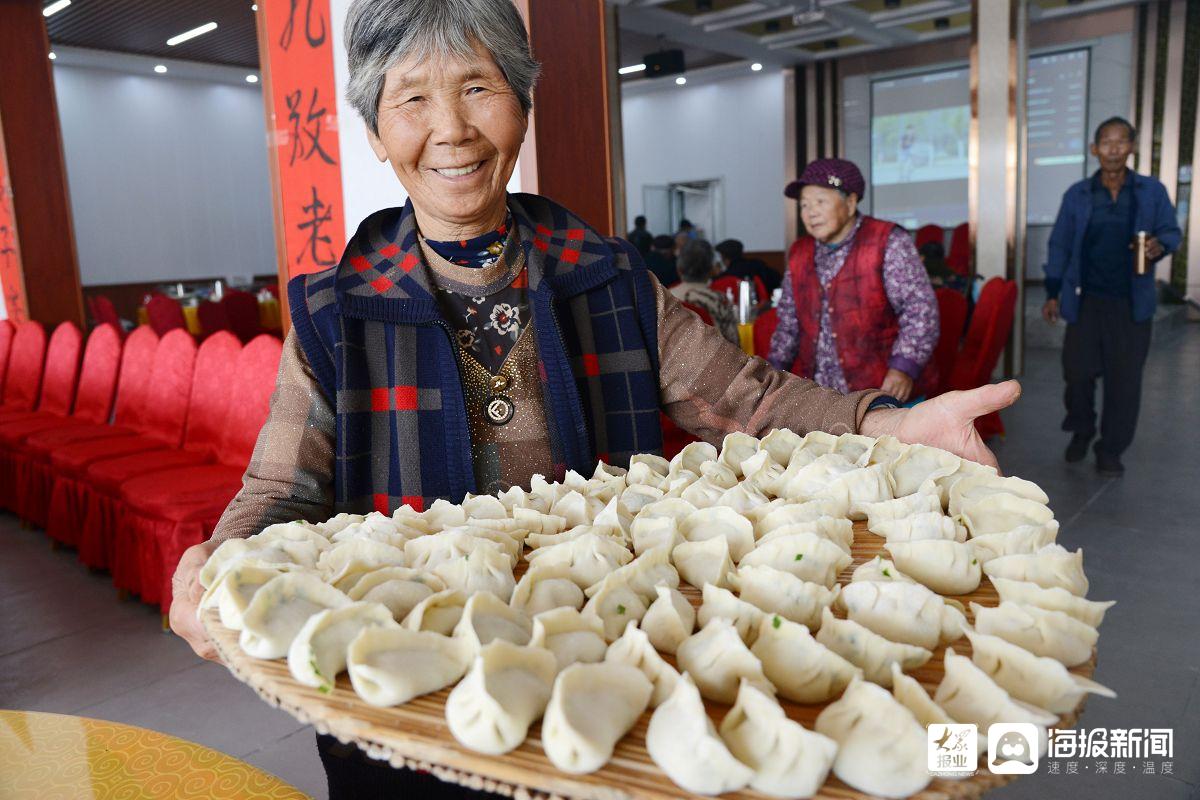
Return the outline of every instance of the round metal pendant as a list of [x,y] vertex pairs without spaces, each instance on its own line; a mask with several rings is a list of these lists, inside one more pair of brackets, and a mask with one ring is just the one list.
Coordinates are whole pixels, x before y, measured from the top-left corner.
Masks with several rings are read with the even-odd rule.
[[490,424],[499,426],[505,424],[511,420],[514,414],[515,407],[511,399],[503,395],[489,395],[485,402],[485,416]]

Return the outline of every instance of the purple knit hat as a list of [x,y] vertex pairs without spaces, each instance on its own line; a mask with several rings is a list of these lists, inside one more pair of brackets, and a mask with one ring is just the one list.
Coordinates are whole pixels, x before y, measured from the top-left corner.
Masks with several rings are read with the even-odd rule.
[[865,190],[865,181],[859,168],[849,160],[834,158],[812,160],[805,168],[799,179],[788,184],[784,192],[785,196],[794,199],[798,198],[803,186],[811,184],[837,189],[847,193],[854,193],[861,201]]

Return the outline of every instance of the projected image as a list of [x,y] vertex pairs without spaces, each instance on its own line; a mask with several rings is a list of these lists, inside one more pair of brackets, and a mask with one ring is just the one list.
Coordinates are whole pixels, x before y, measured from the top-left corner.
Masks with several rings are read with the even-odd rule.
[[969,109],[966,105],[875,117],[872,126],[872,178],[876,186],[967,178],[967,146],[970,118]]

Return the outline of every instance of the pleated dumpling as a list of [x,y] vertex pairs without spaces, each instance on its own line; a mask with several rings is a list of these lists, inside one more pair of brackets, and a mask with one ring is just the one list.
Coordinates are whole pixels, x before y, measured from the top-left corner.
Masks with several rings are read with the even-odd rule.
[[751,651],[761,662],[764,674],[781,696],[798,703],[821,703],[838,696],[854,678],[863,676],[862,670],[816,640],[803,625],[784,619],[777,614],[763,618],[758,636]]
[[776,506],[772,506],[770,510],[763,514],[755,525],[755,535],[758,540],[776,530],[797,524],[813,522],[824,517],[838,518],[842,516],[836,504],[827,499],[802,502],[784,502]]
[[883,537],[889,542],[899,542],[938,539],[965,542],[967,538],[967,529],[953,518],[943,515],[940,510],[933,512],[923,512],[893,520],[878,521],[868,530]]
[[530,725],[541,716],[550,697],[557,670],[555,656],[546,649],[516,645],[500,638],[483,647],[463,680],[450,692],[445,704],[445,714],[450,731],[457,741],[472,750],[490,755],[500,755],[515,749],[525,740]]
[[774,693],[774,688],[764,675],[762,662],[745,645],[732,622],[720,617],[714,617],[698,632],[683,642],[677,649],[676,658],[679,670],[689,672],[704,697],[731,705],[735,700],[741,679],[745,678],[769,693]]
[[924,789],[932,779],[926,765],[926,733],[910,712],[880,686],[861,680],[854,680],[841,698],[825,708],[816,719],[815,730],[839,744],[832,771],[838,778],[853,788],[865,793],[885,798],[906,798]]
[[976,629],[979,633],[995,635],[1037,655],[1055,659],[1070,668],[1087,662],[1098,639],[1098,631],[1063,612],[1046,610],[1011,602],[1002,602],[998,607],[989,608],[971,602]]
[[330,537],[352,524],[358,523],[364,521],[364,515],[342,512],[323,522],[315,525],[321,532]]
[[418,603],[402,622],[403,627],[417,631],[428,631],[448,636],[452,633],[462,616],[467,598],[461,591],[448,589],[434,594]]
[[328,583],[344,592],[349,591],[360,578],[367,573],[386,566],[405,566],[406,561],[404,551],[399,548],[380,542],[368,539],[359,538],[345,541],[323,552],[318,560],[317,569]]
[[967,635],[972,645],[972,662],[1016,699],[1056,714],[1064,714],[1074,711],[1085,694],[1092,693],[1111,698],[1117,697],[1115,692],[1091,680],[1071,673],[1059,662],[1051,658],[1038,656],[1017,645],[995,636],[969,631]]
[[516,583],[510,561],[505,553],[487,548],[476,548],[464,557],[442,562],[432,569],[433,573],[441,579],[448,588],[461,591],[469,597],[480,592],[492,593],[506,603],[511,599]]
[[[781,526],[764,533],[758,540],[758,547],[771,541],[789,536],[795,533],[813,533],[839,546],[847,556],[851,555],[854,538],[853,525],[849,519],[829,516],[821,516],[815,519]],[[807,506],[821,502],[815,501]]]
[[386,567],[364,574],[348,593],[350,600],[382,603],[391,611],[396,622],[402,621],[417,604],[435,593],[446,589],[444,582],[434,574],[402,567]]
[[609,646],[604,636],[603,623],[595,616],[585,617],[574,608],[562,607],[536,614],[533,619],[533,631],[529,646],[545,648],[554,654],[560,670],[576,662],[591,663],[603,660]]
[[865,679],[890,689],[892,682],[891,663],[897,663],[906,671],[920,667],[930,660],[932,652],[928,649],[889,640],[854,621],[835,618],[830,610],[826,609],[823,613],[822,625],[816,636],[817,641],[863,670]]
[[876,525],[921,513],[942,512],[942,504],[935,484],[926,483],[915,493],[889,500],[863,504],[862,509],[866,516],[869,530],[874,531]]
[[717,462],[732,470],[737,478],[743,477],[742,463],[753,457],[759,450],[759,440],[748,434],[736,431],[725,435]]
[[610,538],[624,546],[626,542],[619,530],[608,526],[579,525],[554,533],[530,533],[525,536],[524,544],[535,550],[547,548],[575,540],[589,533],[593,533]]
[[631,526],[631,536],[634,553],[639,557],[650,550],[665,547],[672,550],[679,544],[685,541],[678,528],[678,522],[675,518],[661,517],[654,517],[639,521],[637,518]]
[[531,565],[516,585],[509,603],[515,608],[523,611],[533,617],[542,612],[562,607],[581,609],[585,601],[584,592],[571,580],[569,566],[565,564],[555,565]]
[[510,606],[490,592],[480,591],[470,596],[464,607],[462,616],[456,625],[452,635],[467,642],[474,656],[482,647],[497,639],[502,639],[518,645],[528,644],[532,633],[532,621],[526,613]]
[[677,474],[682,471],[689,471],[695,474],[699,475],[705,462],[718,460],[719,453],[714,445],[701,441],[690,443],[681,449],[671,460],[668,475]]
[[754,547],[755,541],[753,524],[749,520],[733,509],[721,506],[709,508],[701,508],[684,518],[679,524],[679,529],[685,540],[691,542],[699,542],[721,536],[729,541],[731,558],[736,562]]
[[[621,505],[631,514],[635,517],[648,505],[663,499],[665,495],[662,490],[653,486],[637,483],[630,483],[620,496]],[[630,531],[632,534],[632,522]]]
[[534,509],[524,508],[514,508],[512,512],[512,519],[524,530],[530,533],[545,534],[554,534],[559,533],[567,529],[567,522],[565,518],[549,514],[545,514]]
[[685,674],[677,683],[671,695],[657,707],[650,720],[646,736],[646,748],[652,760],[678,786],[685,791],[705,795],[715,795],[744,788],[754,778],[754,770],[736,759],[721,739],[706,711],[699,692],[690,675]]
[[632,621],[627,625],[621,637],[610,645],[605,656],[605,661],[617,662],[638,668],[655,687],[649,704],[654,707],[665,700],[673,691],[679,679],[679,672],[662,658],[654,648],[645,632],[639,629],[636,623]]
[[634,555],[618,541],[592,531],[570,541],[532,551],[525,556],[531,565],[538,564],[550,565],[567,564],[571,579],[583,590],[601,580],[611,572],[631,561]]
[[871,581],[880,582],[895,581],[915,583],[913,579],[900,571],[890,559],[885,558],[881,555],[876,555],[874,558],[860,565],[852,573],[851,582]]
[[325,609],[310,616],[290,644],[288,651],[288,667],[293,678],[303,684],[327,693],[333,689],[337,675],[346,668],[347,651],[350,643],[362,630],[371,627],[398,627],[389,610],[383,604],[358,602],[335,608]]
[[812,631],[820,627],[822,610],[831,606],[841,590],[836,586],[831,590],[820,584],[802,580],[790,573],[766,565],[760,566],[747,566],[740,568],[732,579],[740,599],[757,607],[767,613],[775,613],[789,620],[805,625]]
[[253,658],[274,659],[286,655],[293,640],[308,619],[319,611],[345,606],[351,602],[346,595],[324,582],[315,574],[303,572],[288,572],[271,579],[258,590],[243,614],[243,626],[239,639],[242,650]]
[[682,580],[695,587],[700,588],[709,583],[723,587],[729,586],[729,576],[734,570],[734,565],[730,557],[728,541],[723,536],[701,542],[684,542],[676,545],[672,551],[671,558]]
[[253,536],[245,539],[229,539],[221,543],[209,557],[199,574],[199,582],[206,589],[211,587],[222,570],[235,561],[253,558],[263,566],[270,566],[282,569],[290,569],[287,565],[307,569],[314,569],[323,550],[311,542],[261,538]]
[[[726,489],[708,477],[702,477],[683,488],[678,495],[679,499],[683,500],[693,505],[698,509],[704,509],[716,506]],[[709,462],[710,465],[718,462]]]
[[877,440],[873,437],[857,434],[846,433],[839,435],[832,451],[843,456],[853,463],[861,466],[865,465],[868,457]]
[[1023,526],[1044,526],[1054,519],[1053,511],[1049,507],[1038,502],[1014,495],[1002,493],[988,495],[966,503],[958,516],[973,538],[991,534],[1004,533]]
[[962,637],[967,625],[963,611],[947,602],[940,596],[920,584],[897,581],[881,582],[863,582],[848,583],[841,591],[840,602],[846,609],[848,618],[892,641],[905,643],[932,650],[942,643],[949,643]]
[[697,619],[699,625],[702,629],[712,618],[719,617],[732,622],[743,642],[751,646],[758,634],[758,629],[763,617],[763,612],[759,607],[740,599],[728,590],[707,583],[702,589],[702,602]]
[[508,510],[496,496],[486,495],[475,495],[463,500],[461,505],[467,518],[497,518],[502,519],[509,516]]
[[721,495],[717,502],[717,506],[732,509],[741,515],[745,515],[754,509],[768,505],[771,501],[770,497],[752,481],[746,480],[727,490]]
[[380,707],[400,705],[418,696],[437,691],[456,682],[462,677],[471,661],[471,649],[466,641],[426,631],[414,631],[401,627],[376,626],[363,629],[351,642],[347,651],[347,670],[356,693],[367,703]]
[[794,452],[802,446],[803,438],[786,427],[773,430],[760,440],[759,446],[760,450],[767,452],[772,460],[781,467],[785,469],[789,466]]
[[430,532],[442,530],[451,527],[464,524],[466,519],[466,512],[460,505],[451,503],[442,499],[438,499],[427,509],[421,513],[421,517]]
[[977,556],[984,565],[996,558],[1011,555],[1032,554],[1044,547],[1055,543],[1059,530],[1059,523],[1053,519],[1043,525],[1024,525],[1005,532],[981,535],[972,538],[971,542]]
[[342,536],[341,531],[332,538],[327,535],[319,528],[304,521],[294,521],[285,523],[279,523],[268,526],[252,538],[264,541],[292,541],[307,542],[313,544],[319,552],[329,549],[335,543],[343,540],[335,537]]
[[724,742],[735,757],[755,771],[749,787],[771,796],[785,798],[804,798],[813,796],[824,782],[836,756],[837,744],[826,736],[810,731],[788,717],[775,699],[744,680],[740,687],[736,703],[722,721],[719,731]]
[[[806,500],[816,496],[838,480],[860,468],[843,456],[828,452],[806,463],[806,458],[794,456],[791,464],[780,479],[779,486],[783,497],[794,500]],[[798,453],[803,454],[810,452],[806,446]],[[876,499],[891,499],[885,497]]]
[[895,497],[903,497],[916,493],[927,480],[935,480],[955,474],[961,462],[961,458],[942,449],[913,443],[888,467],[888,475]]
[[649,605],[636,590],[630,586],[626,578],[611,574],[599,584],[599,588],[586,603],[582,612],[585,617],[593,617],[601,620],[606,639],[611,642],[620,637],[626,626],[631,620],[637,622],[641,620]]
[[689,600],[676,589],[666,586],[660,585],[655,588],[657,596],[641,620],[640,627],[645,632],[654,648],[665,653],[675,654],[679,644],[694,633],[696,613]]
[[806,530],[776,537],[759,543],[755,548],[738,562],[738,567],[766,565],[788,572],[799,578],[818,583],[830,589],[836,582],[837,575],[852,562],[852,558],[837,544],[814,532]]
[[[892,664],[893,683],[892,692],[894,699],[909,710],[921,726],[927,729],[932,724],[959,724],[946,711],[936,704],[921,684],[914,678],[903,673],[898,664]],[[985,753],[987,745],[986,729],[977,733],[977,752]],[[982,744],[982,751],[978,748]]]
[[390,518],[375,511],[361,522],[351,524],[334,534],[329,541],[338,544],[356,539],[368,539],[392,546],[402,550],[408,539],[423,535],[423,531],[410,528],[404,528]]
[[585,595],[590,598],[599,592],[605,581],[614,580],[623,581],[647,603],[653,602],[657,595],[655,588],[661,585],[675,588],[679,586],[681,576],[671,562],[670,549],[664,545],[646,551],[628,563],[610,573],[598,583],[585,589]]
[[994,558],[985,565],[984,570],[990,578],[1007,578],[1011,580],[1031,582],[1045,588],[1061,588],[1079,597],[1086,596],[1089,585],[1083,566],[1083,551],[1081,547],[1072,553],[1056,543],[1040,548],[1036,553],[1011,555]]
[[[1028,499],[1046,506],[1050,500],[1043,490],[1034,483],[1017,477],[1002,477],[989,468],[973,474],[969,474],[951,485],[948,492],[948,510],[951,515],[961,514],[968,505],[987,496],[995,494],[1006,494]],[[963,461],[964,466],[970,463]]]
[[1001,600],[1034,606],[1048,610],[1061,611],[1094,628],[1098,628],[1102,624],[1106,611],[1114,605],[1116,601],[1092,601],[1075,595],[1060,587],[1046,588],[1032,582],[1014,580],[997,576],[989,576],[999,595]]
[[282,574],[284,570],[264,564],[256,559],[249,558],[231,562],[220,572],[215,580],[205,591],[199,604],[198,611],[214,607],[218,609],[222,625],[228,629],[241,631],[243,624],[241,619],[257,591],[269,581]]
[[632,727],[646,708],[652,693],[651,683],[637,668],[616,662],[602,662],[591,664],[574,664],[561,671],[556,679],[541,729],[542,744],[547,757],[559,769],[570,774],[584,774],[594,772],[609,762],[616,744]]
[[910,577],[941,594],[952,595],[969,594],[978,588],[982,578],[981,567],[971,545],[950,540],[929,540],[887,543],[883,546],[891,556],[897,567]]
[[511,560],[508,552],[501,544],[463,529],[457,528],[416,538],[406,543],[404,553],[409,567],[433,571],[444,563],[451,562],[467,556],[474,550],[480,548],[491,549],[504,554],[506,559]]

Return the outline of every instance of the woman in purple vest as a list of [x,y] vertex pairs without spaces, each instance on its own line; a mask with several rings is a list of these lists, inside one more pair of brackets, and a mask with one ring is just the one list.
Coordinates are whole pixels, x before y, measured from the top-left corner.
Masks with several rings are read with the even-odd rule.
[[904,402],[925,393],[937,380],[930,372],[930,358],[939,336],[938,306],[930,281],[910,236],[898,225],[857,213],[864,189],[864,178],[855,164],[845,159],[817,159],[807,166],[800,178],[785,189],[786,196],[800,199],[802,221],[809,233],[793,244],[788,254],[788,273],[778,311],[779,324],[773,336],[769,358],[772,365],[844,392],[877,387]]
[[[354,0],[345,24],[350,100],[367,123],[369,144],[380,161],[389,163],[410,199],[404,207],[378,211],[363,221],[335,268],[294,279],[289,286],[291,321],[271,409],[240,490],[209,541],[186,551],[175,574],[171,626],[207,659],[217,656],[196,618],[199,568],[221,540],[252,535],[277,522],[326,519],[339,512],[390,514],[404,504],[420,511],[439,497],[459,503],[467,492],[495,492],[516,485],[528,487],[534,473],[561,480],[567,469],[592,470],[598,458],[624,466],[634,453],[661,451],[660,412],[705,440],[718,441],[732,430],[761,435],[774,427],[897,436],[902,441],[931,443],[979,461],[995,462],[972,428],[974,417],[1011,404],[1020,391],[1015,382],[943,397],[917,410],[903,410],[877,390],[840,394],[746,356],[661,287],[629,243],[603,235],[548,198],[505,192],[525,136],[537,67],[520,16],[510,0]],[[317,740],[332,798],[464,796],[471,793],[427,775],[391,768],[323,735]],[[540,135],[571,135],[548,120]]]

